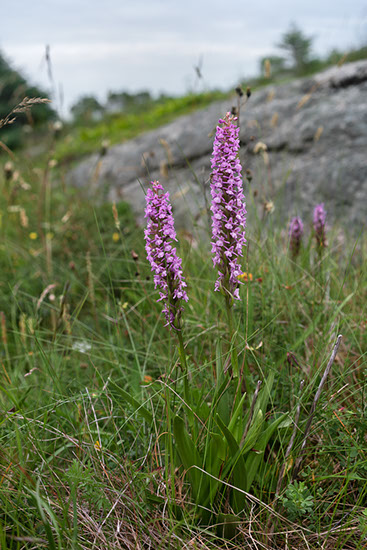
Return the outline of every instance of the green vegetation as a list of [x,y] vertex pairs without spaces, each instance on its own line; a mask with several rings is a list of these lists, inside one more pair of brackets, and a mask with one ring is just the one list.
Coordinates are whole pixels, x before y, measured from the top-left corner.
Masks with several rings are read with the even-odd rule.
[[[0,166],[0,550],[49,549],[203,549],[235,548],[363,549],[367,540],[367,393],[367,320],[367,243],[365,235],[350,236],[341,226],[329,229],[326,248],[317,249],[310,220],[305,220],[305,237],[297,258],[289,251],[288,220],[275,224],[279,196],[270,196],[272,208],[264,208],[250,181],[246,182],[247,220],[247,251],[240,295],[229,323],[221,294],[213,291],[216,273],[212,266],[209,225],[206,236],[182,232],[178,244],[190,300],[185,306],[182,339],[167,329],[145,253],[143,228],[137,226],[127,203],[92,205],[81,192],[64,186],[64,173],[69,161],[100,148],[103,141],[120,142],[225,96],[219,92],[153,100],[149,95],[120,93],[108,99],[122,103],[128,111],[96,121],[88,113],[92,101],[80,105],[79,122],[44,134],[41,141],[49,147],[39,156],[27,148],[10,157],[3,151]],[[338,335],[343,335],[329,374],[323,377]],[[285,64],[278,58],[279,73],[269,79],[284,78]],[[270,80],[263,78],[253,83],[259,86]],[[366,56],[365,49],[349,55]],[[310,71],[312,59],[302,71]]]
[[133,138],[146,131],[154,129],[170,121],[179,116],[204,107],[216,100],[224,98],[228,95],[218,91],[213,91],[199,94],[189,94],[183,97],[171,98],[164,98],[148,104],[146,109],[142,108],[129,110],[119,114],[107,115],[99,122],[91,123],[88,127],[72,126],[58,143],[54,157],[60,160],[68,161],[86,154],[91,153],[99,149],[103,141],[107,139],[111,144],[120,143],[125,140]]
[[[185,377],[176,338],[165,326],[144,251],[143,230],[136,225],[127,204],[92,206],[77,191],[64,187],[61,170],[53,163],[54,151],[50,150],[45,159],[15,160],[1,172],[0,281],[1,370],[0,377],[0,547],[5,550],[40,548],[68,549],[169,548],[267,548],[363,548],[366,533],[367,465],[366,447],[367,245],[364,237],[355,239],[335,228],[328,235],[328,245],[321,256],[316,249],[309,221],[300,257],[292,259],[283,227],[275,227],[269,210],[258,218],[259,200],[246,183],[248,256],[240,301],[233,310],[235,334],[230,339],[221,294],[213,292],[215,278],[208,237],[199,241],[180,234],[180,248],[190,299],[184,311],[184,338],[189,376]],[[343,334],[340,348],[317,404],[299,473],[292,479],[315,395],[338,333]],[[246,393],[235,393],[229,383],[234,357],[246,373]],[[292,448],[287,452],[298,410],[300,414]],[[253,396],[259,381],[263,383],[256,401]]]

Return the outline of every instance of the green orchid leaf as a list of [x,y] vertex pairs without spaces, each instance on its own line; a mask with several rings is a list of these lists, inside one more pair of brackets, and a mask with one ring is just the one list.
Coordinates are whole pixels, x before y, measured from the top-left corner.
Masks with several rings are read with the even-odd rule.
[[275,430],[281,427],[288,427],[291,422],[288,413],[284,413],[270,424],[262,433],[256,442],[256,451],[249,452],[245,460],[248,482],[248,489],[249,491],[253,482],[261,461],[263,458],[263,454],[267,445]]
[[202,499],[208,495],[209,483],[209,478],[193,466],[198,466],[199,468],[203,468],[203,462],[195,445],[191,438],[187,432],[183,419],[177,416],[173,419],[173,431],[176,443],[177,450],[181,461],[191,485],[193,497],[197,504],[202,504]]
[[256,415],[252,421],[241,450],[242,454],[245,454],[249,450],[256,445],[257,447],[257,441],[260,436],[261,432],[264,422],[264,417],[262,411],[263,410],[259,410]]
[[234,412],[230,421],[228,425],[228,429],[235,438],[238,443],[243,433],[244,427],[241,422],[241,415],[243,408],[244,402],[246,398],[246,392],[242,396],[240,401]]
[[[222,474],[222,478],[229,476],[234,486],[246,492],[247,484],[247,476],[245,464],[240,447],[234,437],[229,430],[223,423],[217,414],[216,420],[220,429],[222,432],[228,444],[230,454],[228,462],[224,468]],[[233,493],[232,506],[235,513],[239,513],[243,509],[246,497],[243,493],[234,490]]]

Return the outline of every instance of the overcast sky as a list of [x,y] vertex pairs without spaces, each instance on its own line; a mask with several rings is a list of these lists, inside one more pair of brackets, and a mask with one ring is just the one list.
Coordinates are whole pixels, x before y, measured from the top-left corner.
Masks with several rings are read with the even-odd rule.
[[128,0],[11,0],[2,11],[0,48],[12,63],[34,82],[50,90],[45,61],[45,45],[49,44],[55,82],[62,86],[64,94],[64,112],[82,94],[93,94],[103,100],[108,90],[119,91],[123,90],[134,91],[148,89],[155,93],[162,91],[174,94],[186,92],[196,85],[194,67],[202,57],[202,72],[206,86],[227,89],[236,84],[241,77],[257,74],[259,57],[278,52],[274,46],[293,20],[306,34],[315,36],[314,49],[317,54],[324,54],[334,47],[341,49],[358,46],[367,41],[367,0]]

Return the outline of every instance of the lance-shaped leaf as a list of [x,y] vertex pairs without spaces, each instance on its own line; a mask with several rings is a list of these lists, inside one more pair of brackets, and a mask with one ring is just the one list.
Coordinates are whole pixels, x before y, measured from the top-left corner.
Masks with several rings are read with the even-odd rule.
[[208,476],[194,467],[203,468],[203,463],[199,453],[193,441],[187,432],[184,421],[180,417],[176,416],[173,421],[173,431],[176,443],[178,453],[191,485],[192,493],[194,499],[197,504],[202,504],[202,500],[208,498],[209,483]]

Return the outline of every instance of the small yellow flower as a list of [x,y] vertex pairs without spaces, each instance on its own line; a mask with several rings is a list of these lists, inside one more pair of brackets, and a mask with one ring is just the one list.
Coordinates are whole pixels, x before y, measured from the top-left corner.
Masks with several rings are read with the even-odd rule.
[[112,236],[112,238],[114,242],[118,242],[120,238],[120,237],[119,233],[115,232],[114,232]]
[[252,273],[243,272],[243,273],[238,276],[237,278],[242,281],[248,282],[253,280],[253,277]]
[[36,232],[33,232],[29,233],[29,237],[31,240],[35,240],[39,237],[38,236]]
[[94,445],[94,447],[97,451],[101,451],[102,449],[102,447],[99,441],[100,440],[97,440]]

